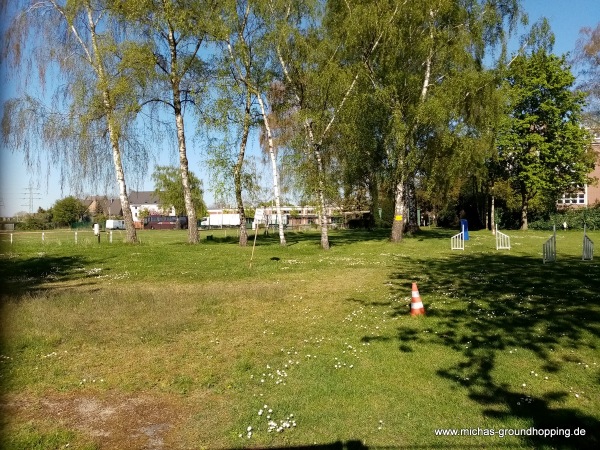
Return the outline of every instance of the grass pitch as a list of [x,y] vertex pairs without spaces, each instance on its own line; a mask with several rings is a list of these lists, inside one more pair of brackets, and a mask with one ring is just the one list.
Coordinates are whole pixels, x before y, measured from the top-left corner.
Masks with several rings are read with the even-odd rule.
[[[359,448],[597,448],[600,440],[600,268],[597,261],[581,261],[582,232],[557,232],[558,261],[542,264],[542,245],[551,232],[510,232],[512,250],[495,251],[494,237],[488,232],[473,232],[463,251],[450,251],[451,230],[427,229],[397,245],[387,242],[387,232],[333,231],[331,251],[323,252],[316,233],[288,233],[288,247],[279,247],[276,236],[259,235],[251,269],[251,247],[237,247],[235,232],[211,231],[213,238],[195,246],[186,244],[185,232],[140,231],[141,245],[124,245],[116,232],[111,243],[104,232],[99,245],[91,233],[62,232],[18,235],[2,235],[2,330],[0,350],[2,448],[62,448],[109,449],[153,448],[178,449],[266,447]],[[427,316],[410,317],[411,283],[417,282]],[[598,243],[600,232],[589,234]]]

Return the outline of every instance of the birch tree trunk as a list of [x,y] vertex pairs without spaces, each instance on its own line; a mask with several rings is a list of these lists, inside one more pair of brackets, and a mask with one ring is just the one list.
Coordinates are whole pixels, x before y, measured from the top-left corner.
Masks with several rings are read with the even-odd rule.
[[[126,230],[126,242],[131,243],[137,243],[137,233],[134,225],[132,213],[128,197],[119,143],[119,133],[115,121],[114,112],[114,106],[109,92],[107,76],[102,61],[100,57],[99,48],[97,40],[96,25],[92,15],[91,7],[86,4],[86,10],[91,41],[94,56],[93,60],[84,47],[90,63],[96,72],[99,83],[103,88],[102,92],[104,111],[106,118],[108,131],[116,177],[119,188],[119,193]],[[72,31],[83,46],[83,42],[72,27]]]
[[490,224],[492,231],[493,234],[496,234],[496,230],[495,225],[496,227],[495,220],[495,198],[493,194],[492,193],[490,204],[491,202],[490,209]]
[[[134,223],[130,203],[128,197],[127,190],[118,139],[113,122],[112,113],[107,114],[108,129],[112,152],[113,161],[115,168],[116,177],[119,188],[119,194],[126,231],[126,242],[131,243],[138,243],[137,234]],[[105,106],[110,104],[110,98],[108,92],[104,90],[103,97]]]
[[317,190],[320,207],[319,217],[320,215],[321,237],[321,247],[326,250],[329,250],[330,246],[328,235],[328,218],[326,210],[326,206],[324,192],[324,178],[322,158],[320,150],[317,145],[314,148],[314,154],[316,161],[318,181],[318,186]]
[[[414,170],[409,174],[410,168],[406,168],[404,163],[408,152],[413,151],[418,121],[415,119],[408,136],[408,145],[400,149],[401,155],[398,162],[398,170],[400,173],[400,177],[395,189],[395,206],[394,219],[392,227],[391,241],[397,243],[402,241],[406,219],[404,215],[406,208],[406,202],[405,181],[413,182]],[[426,99],[430,83],[434,53],[433,44],[433,31],[430,31],[431,47],[425,61],[425,68],[419,100],[420,105],[424,103]],[[430,9],[430,16],[433,22],[435,15],[434,11]],[[415,218],[416,216],[416,201],[415,203]]]
[[285,247],[286,244],[283,221],[282,218],[280,197],[279,176],[273,141],[272,132],[269,123],[269,121],[264,101],[260,95],[257,95],[256,97],[263,116],[264,124],[268,142],[269,155],[271,163],[273,182],[273,191],[275,203],[278,225],[279,230],[280,244]]
[[404,205],[405,189],[404,181],[403,177],[399,177],[401,178],[397,183],[395,188],[394,217],[391,234],[391,241],[395,243],[401,242],[403,238],[404,228],[404,221],[405,203]]
[[173,98],[173,106],[175,117],[177,133],[181,178],[183,189],[184,199],[187,216],[188,230],[188,243],[196,245],[199,241],[199,235],[198,231],[196,209],[194,205],[190,184],[189,169],[186,146],[185,132],[181,98],[180,81],[178,76],[175,71],[177,66],[177,52],[175,38],[172,28],[168,37],[171,56],[171,73],[170,73]]
[[242,180],[241,178],[243,165],[250,127],[251,101],[252,96],[249,90],[246,87],[246,99],[244,115],[243,127],[240,146],[236,163],[234,167],[234,177],[235,193],[239,216],[240,216],[240,226],[239,245],[243,247],[247,246],[248,236],[246,226],[246,218],[242,195]]

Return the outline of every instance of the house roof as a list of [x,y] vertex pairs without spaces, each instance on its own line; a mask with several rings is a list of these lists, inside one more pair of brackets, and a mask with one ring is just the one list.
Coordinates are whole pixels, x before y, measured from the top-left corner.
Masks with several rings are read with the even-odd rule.
[[135,205],[140,205],[149,204],[156,205],[160,204],[159,198],[154,191],[130,191],[129,198],[130,204]]
[[106,196],[89,196],[80,201],[89,209],[93,209],[95,213],[99,206],[104,214],[117,215],[122,215],[122,209],[121,202],[119,197],[113,197],[109,198]]

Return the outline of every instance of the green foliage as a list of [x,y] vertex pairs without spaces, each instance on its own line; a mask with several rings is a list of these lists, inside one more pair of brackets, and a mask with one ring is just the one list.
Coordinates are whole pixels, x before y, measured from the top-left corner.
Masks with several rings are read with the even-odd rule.
[[[407,184],[415,184],[421,198],[434,208],[443,208],[447,202],[457,200],[462,184],[473,175],[485,178],[484,161],[491,156],[494,127],[499,101],[495,71],[485,71],[481,62],[488,49],[504,42],[504,24],[513,23],[519,15],[519,2],[508,0],[499,2],[462,2],[440,1],[434,6],[429,2],[377,2],[377,14],[372,14],[372,2],[361,2],[359,7],[350,8],[342,1],[328,2],[330,26],[340,28],[339,34],[351,29],[344,49],[353,57],[364,42],[374,43],[379,35],[381,43],[365,62],[366,69],[358,95],[342,137],[343,142],[346,183],[353,189],[360,189],[360,184],[365,182],[372,200],[379,196],[394,196]],[[416,220],[415,203],[404,195],[395,207],[411,206],[412,217]],[[351,26],[340,27],[346,19]]]
[[501,123],[497,141],[499,162],[504,172],[504,176],[521,196],[523,213],[526,220],[528,202],[539,194],[555,199],[574,185],[582,185],[586,183],[594,162],[594,154],[590,150],[590,137],[580,124],[584,98],[583,93],[571,91],[574,79],[564,58],[548,54],[542,48],[528,56],[520,55],[516,57],[508,70],[505,83],[508,99],[506,115]]
[[25,218],[25,221],[15,224],[15,229],[20,230],[44,230],[52,228],[52,224],[39,218],[34,215],[30,215]]
[[[174,206],[176,215],[181,216],[186,216],[186,211],[185,202],[180,171],[177,167],[167,166],[156,166],[152,176],[155,186],[155,192],[159,199],[162,210],[168,210]],[[201,216],[205,215],[206,207],[203,199],[202,182],[190,170],[189,177],[193,204],[195,208],[197,216]]]
[[[553,39],[546,20],[534,25],[523,44],[537,50],[514,58],[508,65],[505,89],[497,89],[501,71],[483,69],[487,50],[504,44],[505,35],[520,13],[518,0],[479,0],[424,2],[378,0],[368,1],[200,0],[176,2],[112,0],[92,4],[81,0],[50,2],[47,8],[29,8],[33,3],[23,0],[15,4],[29,11],[12,21],[6,35],[8,61],[40,85],[52,78],[56,66],[66,83],[53,89],[52,107],[31,95],[6,102],[1,125],[5,143],[23,152],[27,166],[33,170],[40,159],[39,149],[48,149],[51,160],[61,162],[72,184],[81,187],[82,180],[105,178],[115,150],[126,165],[144,173],[146,148],[136,137],[143,126],[152,138],[168,136],[157,119],[156,108],[165,107],[175,113],[180,156],[186,154],[182,113],[190,114],[218,136],[209,143],[208,182],[218,201],[230,204],[243,198],[256,204],[271,197],[260,191],[256,167],[243,154],[250,128],[270,121],[275,147],[273,153],[282,196],[361,209],[370,209],[379,225],[388,226],[394,217],[394,188],[414,183],[420,202],[445,213],[448,224],[454,220],[468,182],[475,177],[480,189],[472,198],[494,193],[508,219],[520,208],[523,194],[532,220],[553,208],[553,199],[573,184],[584,184],[592,155],[584,151],[587,137],[579,126],[583,97],[570,91],[574,80],[564,59],[548,54]],[[598,30],[587,29],[577,57],[588,74],[597,74]],[[154,174],[158,193],[175,191],[181,183],[178,172]],[[161,199],[163,206],[175,205],[178,215],[186,214],[180,191]],[[496,132],[505,94],[511,109],[500,126],[498,155],[494,154]],[[200,215],[204,208],[200,181],[193,179],[195,208]],[[115,162],[118,181],[125,187],[125,175]],[[137,116],[142,108],[148,108],[150,123]],[[496,55],[505,63],[506,55],[504,46]],[[259,99],[267,106],[259,113],[256,103]],[[33,221],[25,226],[40,227],[44,224]],[[383,206],[383,219],[376,213]]]
[[142,208],[138,213],[138,217],[142,220],[150,216],[150,213],[148,209],[146,208]]
[[93,218],[94,223],[104,224],[108,218],[105,214],[101,213],[102,214],[96,214]]
[[53,213],[53,220],[59,225],[68,226],[75,222],[81,220],[86,211],[86,207],[77,198],[70,196],[56,201],[52,207]]
[[549,230],[555,225],[559,228],[563,228],[563,223],[567,222],[567,227],[570,229],[582,230],[585,224],[588,230],[600,230],[600,205],[592,208],[571,208],[548,215],[543,219],[533,221],[530,225],[530,229]]

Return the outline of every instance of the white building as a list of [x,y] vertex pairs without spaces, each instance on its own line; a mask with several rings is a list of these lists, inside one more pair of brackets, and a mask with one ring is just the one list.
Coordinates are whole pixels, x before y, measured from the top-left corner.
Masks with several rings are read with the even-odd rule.
[[133,221],[141,224],[140,213],[146,209],[151,215],[156,215],[175,216],[175,210],[172,206],[169,210],[165,211],[161,208],[159,200],[156,194],[152,191],[131,191],[129,195],[130,207],[133,217]]

